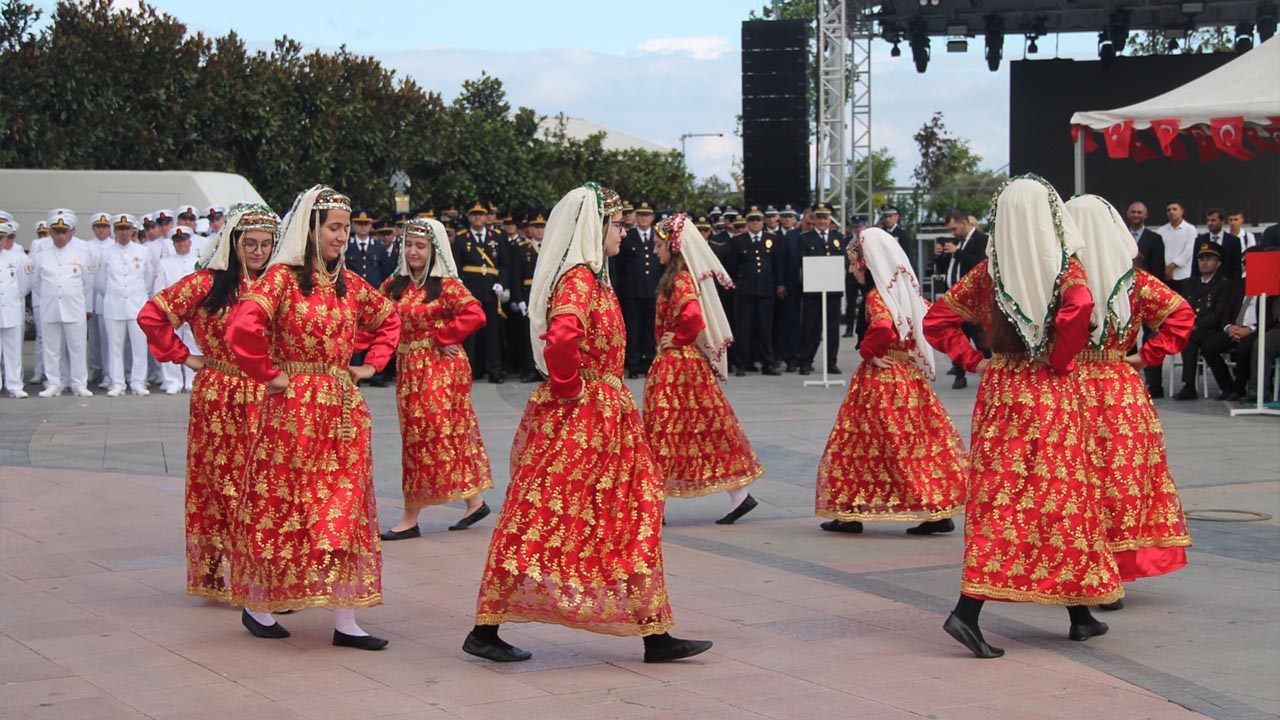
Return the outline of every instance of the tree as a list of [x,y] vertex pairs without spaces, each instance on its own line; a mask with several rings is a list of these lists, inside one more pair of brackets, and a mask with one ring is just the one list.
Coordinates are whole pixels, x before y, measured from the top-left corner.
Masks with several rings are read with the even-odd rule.
[[959,208],[979,217],[985,216],[990,210],[991,195],[1003,177],[1001,173],[981,169],[981,157],[971,150],[968,141],[952,136],[947,129],[941,112],[935,112],[913,137],[919,150],[920,161],[912,174],[924,197],[922,204],[926,217],[939,218],[952,208]]
[[1171,55],[1181,50],[1185,54],[1198,54],[1234,51],[1234,34],[1232,29],[1227,27],[1209,27],[1194,30],[1186,34],[1181,43],[1159,31],[1141,31],[1131,34],[1126,42],[1123,54],[1129,56]]

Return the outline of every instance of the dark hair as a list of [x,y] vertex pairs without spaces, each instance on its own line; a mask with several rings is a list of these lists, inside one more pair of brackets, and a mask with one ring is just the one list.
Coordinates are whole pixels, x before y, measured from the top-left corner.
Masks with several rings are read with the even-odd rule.
[[1172,199],[1165,202],[1166,208],[1171,205],[1177,205],[1185,211],[1186,205],[1179,199]]
[[231,248],[228,260],[228,267],[224,270],[211,271],[213,277],[212,286],[201,305],[208,315],[218,314],[235,304],[238,300],[238,292],[242,267],[236,249],[244,232],[236,229],[230,236]]
[[[325,209],[314,213],[306,244],[306,248],[303,265],[294,270],[300,293],[305,297],[309,297],[314,288],[313,277],[313,270],[318,269],[323,260],[318,256],[316,234],[327,218],[329,210]],[[338,298],[345,298],[346,288],[344,274],[340,272],[336,278],[335,287],[335,292]]]
[[[1024,354],[1028,352],[1028,348],[1024,340],[1012,323],[1006,316],[993,295],[990,310],[990,321],[986,329],[987,339],[987,345],[993,353],[1010,354]],[[1056,322],[1048,322],[1046,330],[1046,347],[1052,344],[1053,337],[1056,333]],[[1055,317],[1058,306],[1058,302],[1056,298],[1048,316]]]
[[946,213],[945,220],[954,221],[961,223],[967,223],[970,215],[967,211],[962,210],[958,208],[953,208]]
[[[425,284],[426,293],[421,302],[425,304],[437,299],[442,291],[442,282],[441,278],[428,275],[435,265],[437,257],[433,252],[431,262],[424,272],[428,273]],[[401,299],[408,288],[412,278],[406,275],[396,275],[386,287],[385,296],[397,301]]]
[[1207,209],[1205,214],[1206,218],[1212,215],[1218,215],[1219,219],[1225,220],[1227,216],[1223,210],[1219,207],[1211,207]]
[[1239,215],[1243,218],[1247,217],[1243,211],[1244,210],[1232,208],[1227,213],[1225,217],[1229,217],[1235,215]]
[[659,296],[663,298],[670,298],[674,290],[674,284],[679,273],[687,269],[687,264],[683,257],[680,253],[673,252],[671,259],[663,275],[660,279],[657,289]]

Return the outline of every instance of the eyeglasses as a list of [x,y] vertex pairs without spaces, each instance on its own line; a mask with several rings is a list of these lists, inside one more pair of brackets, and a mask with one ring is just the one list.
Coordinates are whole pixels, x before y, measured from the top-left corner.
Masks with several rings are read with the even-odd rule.
[[274,241],[267,240],[260,243],[254,242],[246,242],[240,244],[246,253],[266,252],[270,252],[274,245]]
[[626,230],[627,227],[625,223],[620,221],[616,222],[612,222],[611,224],[613,227],[621,232]]

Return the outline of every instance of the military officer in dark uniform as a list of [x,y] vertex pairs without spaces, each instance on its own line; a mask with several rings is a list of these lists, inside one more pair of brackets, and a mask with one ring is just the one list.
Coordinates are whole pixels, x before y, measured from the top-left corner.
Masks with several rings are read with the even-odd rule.
[[712,232],[712,227],[710,222],[706,216],[699,216],[695,223],[695,227],[699,232],[703,236],[704,240],[709,240]]
[[[839,231],[833,227],[832,210],[823,202],[814,207],[813,213],[815,226],[813,230],[802,234],[799,238],[800,256],[805,257],[824,256],[843,257],[845,252],[845,239]],[[800,374],[805,375],[813,373],[816,354],[823,341],[822,312],[823,293],[804,293],[802,301],[801,356]],[[826,293],[827,312],[826,339],[827,366],[830,374],[841,374],[837,364],[841,295],[836,293]]]
[[488,230],[487,222],[488,209],[477,202],[468,212],[469,228],[458,232],[454,237],[452,248],[461,279],[468,290],[481,303],[486,315],[486,326],[463,342],[471,359],[473,377],[478,378],[487,373],[490,383],[501,384],[505,379],[501,356],[502,320],[505,315],[502,304],[510,300],[509,280],[510,258],[504,240]]
[[375,222],[373,228],[373,236],[383,247],[386,251],[387,255],[386,271],[383,277],[391,277],[398,266],[401,246],[401,240],[397,233],[396,226],[393,218],[382,218]]
[[657,285],[662,273],[662,267],[653,251],[653,231],[654,211],[648,202],[642,202],[635,208],[636,226],[624,236],[616,262],[617,278],[615,285],[627,332],[626,366],[629,379],[646,373],[656,353],[654,330],[656,307]]
[[[845,303],[846,313],[844,317],[845,329],[843,337],[848,338],[853,337],[856,329],[859,345],[866,328],[865,303],[866,292],[869,288],[858,282],[855,275],[851,272],[852,256],[852,242],[845,245],[846,262],[845,285]],[[857,237],[865,227],[867,223],[866,217],[859,215],[850,217],[850,238]]]
[[739,347],[738,363],[735,374],[741,378],[748,371],[759,371],[767,375],[778,375],[772,342],[773,302],[777,292],[776,261],[779,244],[775,235],[764,232],[764,214],[758,206],[751,206],[744,215],[745,231],[730,239],[726,270],[735,284],[735,345]]
[[798,238],[803,233],[798,221],[798,214],[791,204],[785,204],[779,214],[780,253],[775,263],[779,288],[779,303],[775,305],[775,353],[780,354],[785,362],[787,372],[794,372],[798,370],[799,344],[801,316],[800,256]]
[[636,225],[635,218],[635,208],[630,201],[624,201],[622,209],[622,222],[628,231]]
[[514,329],[509,335],[511,342],[510,348],[522,382],[539,382],[542,378],[536,368],[533,358],[529,332],[528,307],[535,269],[546,224],[545,216],[538,214],[524,224],[525,237],[517,239],[512,248],[512,299],[509,305],[508,322]]
[[[1223,247],[1211,241],[1203,241],[1198,247],[1196,256],[1198,273],[1185,284],[1186,298],[1195,313],[1196,319],[1187,344],[1181,354],[1183,388],[1172,397],[1176,400],[1195,400],[1198,396],[1195,384],[1200,356],[1220,355],[1229,349],[1234,342],[1225,331],[1226,326],[1235,323],[1243,294],[1238,291],[1238,281],[1224,273]],[[1215,367],[1215,378],[1220,388],[1228,390],[1234,385],[1225,364],[1219,360],[1220,371]]]
[[912,269],[916,270],[917,249],[915,240],[909,231],[899,223],[900,215],[898,208],[892,205],[887,205],[881,209],[880,222],[883,229],[895,238],[912,264]]
[[379,288],[388,275],[388,248],[374,238],[372,231],[374,220],[367,209],[361,209],[353,213],[352,220],[353,233],[349,240],[344,259],[345,266],[353,271],[375,288]]

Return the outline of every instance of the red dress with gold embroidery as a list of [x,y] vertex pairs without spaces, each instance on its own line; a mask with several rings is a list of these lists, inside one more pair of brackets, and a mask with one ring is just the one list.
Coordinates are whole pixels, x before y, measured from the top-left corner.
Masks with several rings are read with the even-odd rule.
[[1109,323],[1100,349],[1087,349],[1078,357],[1084,409],[1094,446],[1091,452],[1101,484],[1108,539],[1123,581],[1169,573],[1186,565],[1185,548],[1192,545],[1176,486],[1170,474],[1161,424],[1139,373],[1123,359],[1135,344],[1141,324],[1159,330],[1138,351],[1146,365],[1161,366],[1166,355],[1179,353],[1187,342],[1195,320],[1194,312],[1183,298],[1147,272],[1137,270],[1130,296],[1132,320],[1121,337]]
[[283,371],[289,375],[289,387],[284,392],[264,395],[258,428],[252,439],[234,526],[237,539],[232,564],[232,602],[252,610],[269,612],[310,607],[357,608],[381,604],[381,554],[372,481],[369,410],[347,371],[357,329],[374,333],[365,362],[381,369],[395,351],[401,325],[392,303],[352,271],[344,269],[345,297],[338,298],[334,282],[315,271],[310,295],[303,295],[291,266],[271,266],[244,297],[229,320],[227,336],[239,366],[254,379],[266,383]]
[[[968,471],[968,458],[956,428],[926,378],[912,359],[916,346],[913,338],[901,339],[879,292],[873,288],[866,297],[867,328],[859,349],[863,360],[854,374],[846,397],[840,408],[819,466],[815,510],[817,516],[846,521],[929,521],[952,517],[964,507]],[[877,368],[869,360],[886,356],[894,361],[890,368]]]
[[[1086,435],[1075,357],[1087,342],[1092,300],[1082,266],[1073,257],[1059,281],[1060,304],[1054,319],[1056,337],[1044,356],[1032,359],[1024,353],[995,354],[980,381],[972,422],[971,467],[966,514],[962,593],[974,598],[1062,605],[1093,605],[1113,602],[1123,596],[1119,574],[1107,542],[1099,483],[1087,454],[1091,444]],[[994,285],[984,260],[931,307],[923,327],[930,343],[960,363],[967,372],[974,372],[984,355],[970,344],[960,327],[965,321],[982,325],[989,335],[992,322]]]
[[[202,305],[212,286],[215,272],[203,270],[187,276],[154,296],[141,310],[136,321],[147,336],[149,349],[157,361],[181,364],[191,355],[176,331],[187,322],[203,354],[205,366],[195,377],[189,403],[189,433],[186,468],[185,516],[188,594],[229,602],[230,592],[226,582],[233,544],[232,523],[251,433],[256,429],[263,388],[235,365],[233,352],[224,339],[230,308],[211,315]],[[238,297],[243,297],[250,285],[242,278]]]
[[477,602],[477,624],[534,621],[560,624],[606,634],[637,636],[663,633],[674,626],[663,574],[661,527],[664,499],[662,483],[631,395],[622,382],[626,338],[620,309],[614,291],[596,278],[587,266],[576,266],[562,276],[551,299],[545,356],[549,379],[532,393],[513,443],[511,479],[490,546]]
[[676,276],[670,296],[657,298],[655,332],[658,341],[665,333],[672,333],[674,347],[659,351],[649,370],[645,383],[643,419],[647,438],[666,484],[666,496],[690,498],[745,487],[761,476],[764,470],[723,393],[705,355],[693,344],[705,324],[692,275],[686,269]]
[[[408,510],[470,498],[493,485],[489,460],[483,444],[471,398],[472,374],[465,350],[452,357],[443,354],[444,346],[457,345],[487,322],[481,305],[457,279],[442,277],[439,297],[424,303],[427,291],[410,282],[400,299],[394,301],[401,323],[396,386],[402,441],[402,483],[405,505]],[[382,286],[384,296],[396,278],[390,278]]]

